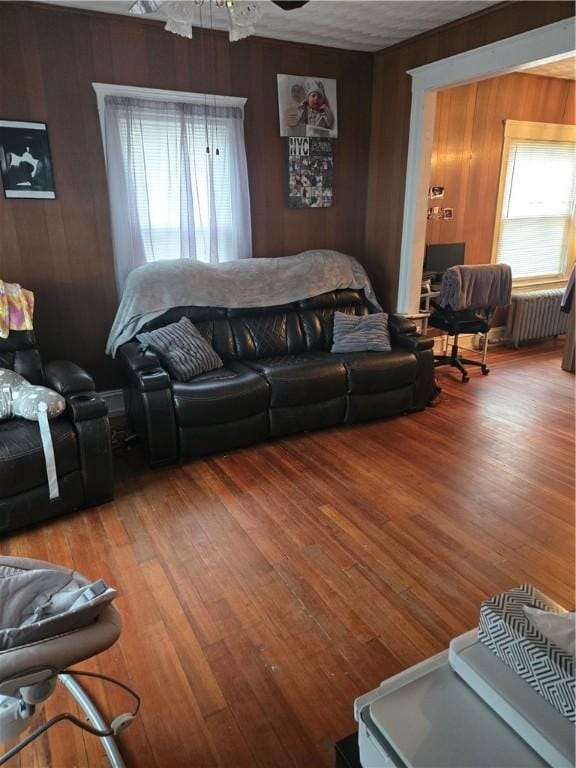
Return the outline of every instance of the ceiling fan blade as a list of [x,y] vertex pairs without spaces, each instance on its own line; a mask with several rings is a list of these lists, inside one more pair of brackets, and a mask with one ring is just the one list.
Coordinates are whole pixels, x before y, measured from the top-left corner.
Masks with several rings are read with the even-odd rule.
[[143,15],[156,12],[160,8],[161,4],[161,0],[136,0],[130,8],[128,12],[132,14]]
[[272,2],[283,10],[287,11],[296,9],[300,8],[309,2],[309,0],[272,0]]

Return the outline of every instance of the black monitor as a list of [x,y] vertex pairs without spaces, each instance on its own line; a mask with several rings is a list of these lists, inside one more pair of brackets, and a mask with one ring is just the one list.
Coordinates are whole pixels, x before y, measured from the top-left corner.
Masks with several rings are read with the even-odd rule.
[[424,264],[424,275],[441,275],[450,267],[464,264],[465,248],[465,243],[450,243],[448,244],[428,244],[426,248]]

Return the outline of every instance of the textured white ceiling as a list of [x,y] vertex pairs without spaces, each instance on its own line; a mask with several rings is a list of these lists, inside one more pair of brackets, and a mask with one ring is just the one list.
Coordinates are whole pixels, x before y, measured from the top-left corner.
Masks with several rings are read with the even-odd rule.
[[570,57],[558,61],[523,70],[521,71],[526,74],[531,74],[549,77],[553,77],[571,80],[576,80],[576,58]]
[[[261,3],[262,18],[257,27],[257,35],[276,39],[363,51],[376,51],[437,27],[495,4],[496,0],[312,0],[303,8],[287,12],[280,9],[268,0],[256,0]],[[46,0],[51,3],[109,13],[127,14],[133,0]],[[213,26],[217,29],[227,29],[227,11],[213,5]],[[161,11],[145,18],[163,18]]]

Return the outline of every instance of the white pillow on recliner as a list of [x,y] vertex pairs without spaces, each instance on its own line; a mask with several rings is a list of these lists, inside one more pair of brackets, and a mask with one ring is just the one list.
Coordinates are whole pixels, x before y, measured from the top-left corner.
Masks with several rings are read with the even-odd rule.
[[66,408],[65,399],[58,393],[46,387],[31,384],[19,374],[9,369],[0,369],[0,420],[17,416],[30,420],[38,420],[38,415],[45,405],[48,418],[53,418],[60,415]]
[[15,417],[19,417],[39,423],[40,435],[46,463],[50,499],[58,498],[59,493],[53,446],[48,419],[59,416],[66,409],[66,401],[60,394],[45,387],[31,384],[19,374],[9,369],[0,369],[0,420]]

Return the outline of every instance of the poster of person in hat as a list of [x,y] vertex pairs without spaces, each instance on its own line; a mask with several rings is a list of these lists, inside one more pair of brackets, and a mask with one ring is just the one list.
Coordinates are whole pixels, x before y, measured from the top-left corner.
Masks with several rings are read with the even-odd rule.
[[278,91],[280,126],[280,136],[301,136],[329,138],[337,138],[337,116],[336,79],[316,77],[307,77],[278,74]]

